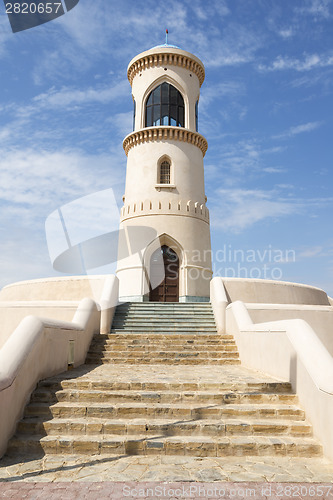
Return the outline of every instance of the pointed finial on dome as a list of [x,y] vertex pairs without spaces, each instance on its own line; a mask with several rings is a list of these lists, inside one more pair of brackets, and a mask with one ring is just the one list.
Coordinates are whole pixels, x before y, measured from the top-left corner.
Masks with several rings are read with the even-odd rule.
[[166,29],[166,45],[168,45],[168,29]]

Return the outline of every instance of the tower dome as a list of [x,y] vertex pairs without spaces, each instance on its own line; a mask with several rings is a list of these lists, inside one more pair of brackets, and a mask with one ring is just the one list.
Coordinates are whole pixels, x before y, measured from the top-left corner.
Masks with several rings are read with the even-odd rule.
[[[204,65],[196,56],[177,47],[166,44],[151,49],[136,56],[129,64],[127,73],[132,89],[134,108],[133,132],[125,137],[123,145],[127,158],[126,184],[122,210],[120,228],[126,232],[131,228],[148,227],[155,231],[155,237],[148,242],[141,254],[142,258],[137,255],[119,261],[117,273],[120,281],[120,297],[124,300],[195,301],[209,300],[209,282],[212,275],[209,219],[204,186],[204,170],[203,161],[208,145],[206,140],[198,131],[198,106],[201,86],[205,77]],[[150,277],[154,271],[157,255],[163,258],[165,277],[157,287],[152,283]]]

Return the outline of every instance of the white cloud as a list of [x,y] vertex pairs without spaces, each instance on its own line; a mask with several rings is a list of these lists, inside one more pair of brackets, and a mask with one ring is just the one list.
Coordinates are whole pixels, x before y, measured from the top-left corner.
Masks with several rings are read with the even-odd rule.
[[221,82],[215,85],[205,85],[201,91],[200,102],[200,108],[204,113],[212,102],[216,102],[218,98],[225,97],[232,97],[242,95],[245,93],[245,88],[243,84],[238,82],[230,81],[224,81],[226,82]]
[[217,37],[211,37],[205,48],[205,66],[214,68],[226,66],[236,66],[254,61],[255,57],[256,51],[262,46],[263,42],[259,33],[255,33],[251,31],[243,25],[233,24],[229,24],[223,32]]
[[294,29],[291,27],[283,29],[282,29],[277,33],[284,39],[289,39],[293,37],[294,35]]
[[24,218],[26,224],[34,224],[36,219],[47,216],[50,212],[64,203],[93,192],[110,187],[114,187],[118,190],[123,176],[119,173],[118,162],[112,156],[100,155],[86,155],[80,152],[70,151],[53,152],[43,151],[22,150],[2,152],[0,162],[0,202],[5,203],[2,209],[3,222],[14,216]]
[[55,108],[65,108],[76,105],[85,105],[96,102],[99,103],[106,103],[129,95],[129,88],[126,80],[125,79],[112,86],[106,86],[93,88],[89,88],[81,90],[68,87],[64,87],[60,90],[56,90],[54,87],[43,93],[33,98],[33,101],[42,107]]
[[212,0],[208,3],[203,4],[201,0],[191,0],[185,2],[191,9],[200,21],[208,21],[213,16],[218,16],[222,18],[230,14],[230,11],[225,0]]
[[215,208],[211,209],[211,222],[213,226],[229,231],[238,232],[245,229],[262,220],[269,218],[278,218],[299,212],[301,207],[297,202],[278,197],[275,191],[252,190],[238,189],[221,189],[216,193],[214,201]]
[[333,53],[322,55],[315,54],[305,55],[303,60],[288,57],[278,56],[269,66],[261,64],[258,67],[259,71],[266,71],[271,72],[271,71],[294,70],[300,72],[304,71],[308,71],[319,68],[323,68],[333,66]]
[[125,113],[119,113],[113,116],[109,119],[106,121],[112,122],[117,132],[117,135],[124,137],[131,133],[133,129],[133,112],[129,112]]
[[328,19],[330,16],[330,12],[329,8],[331,0],[305,0],[304,6],[295,8],[295,11],[299,13],[304,14],[310,15],[316,18],[323,18]]
[[10,239],[6,238],[1,238],[0,245],[0,288],[8,284],[19,281],[44,277],[54,275],[47,249],[44,235],[33,230],[27,231],[23,227],[16,228],[15,226],[11,228]]
[[322,122],[309,122],[307,123],[292,127],[287,131],[283,133],[276,135],[271,138],[275,139],[281,139],[291,137],[300,134],[312,131],[318,128],[322,125]]
[[316,246],[314,247],[310,247],[298,253],[298,257],[301,258],[310,258],[318,256],[322,253],[323,249],[323,247],[321,246]]
[[276,174],[285,173],[287,169],[275,167],[266,167],[262,169],[264,172],[272,174]]
[[216,190],[214,196],[210,197],[211,211],[211,223],[213,227],[237,233],[248,229],[253,225],[261,221],[268,219],[277,220],[283,217],[294,215],[303,215],[309,213],[310,209],[313,216],[315,209],[332,206],[333,198],[311,199],[305,199],[287,196],[282,193],[293,186],[285,185],[281,185],[273,190],[269,190],[253,189],[249,190],[240,188],[220,189]]

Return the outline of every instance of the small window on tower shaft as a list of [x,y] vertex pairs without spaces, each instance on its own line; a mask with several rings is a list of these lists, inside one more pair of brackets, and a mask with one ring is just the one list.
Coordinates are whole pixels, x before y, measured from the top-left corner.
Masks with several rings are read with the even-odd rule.
[[170,174],[171,166],[169,161],[165,160],[161,163],[160,168],[159,184],[170,184]]
[[198,132],[198,111],[199,101],[197,101],[195,107],[195,111],[196,127],[196,132]]

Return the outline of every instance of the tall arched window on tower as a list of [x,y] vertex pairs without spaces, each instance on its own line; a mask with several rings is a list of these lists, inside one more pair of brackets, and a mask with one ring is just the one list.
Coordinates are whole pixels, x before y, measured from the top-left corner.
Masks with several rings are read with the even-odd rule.
[[153,90],[148,97],[146,105],[146,127],[155,126],[164,126],[162,125],[184,127],[184,121],[185,111],[184,100],[180,92],[174,87],[168,83],[164,82]]

